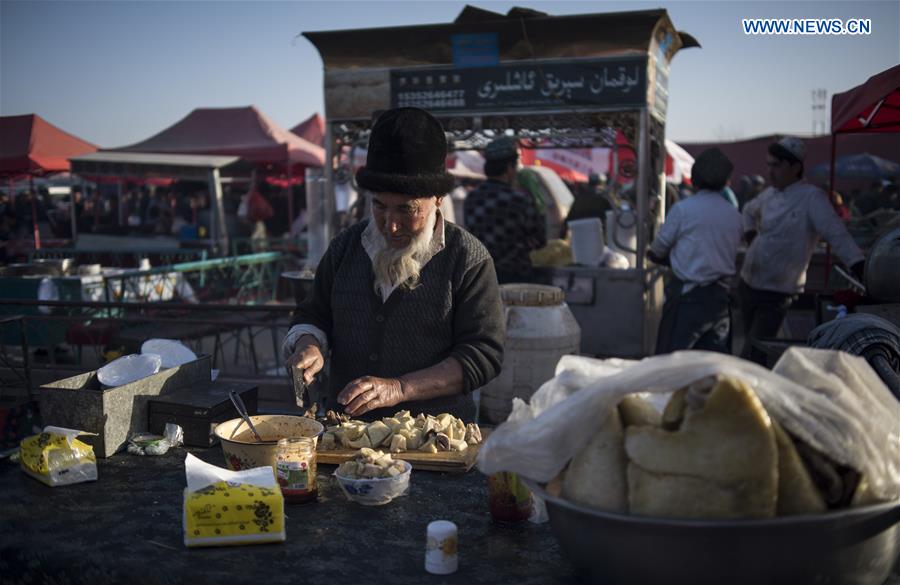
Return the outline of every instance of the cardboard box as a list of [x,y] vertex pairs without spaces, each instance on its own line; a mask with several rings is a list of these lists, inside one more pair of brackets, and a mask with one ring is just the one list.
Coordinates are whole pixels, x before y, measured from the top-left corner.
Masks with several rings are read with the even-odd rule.
[[162,370],[156,374],[126,385],[104,389],[93,371],[47,384],[39,387],[39,403],[43,422],[48,425],[78,429],[98,434],[96,437],[86,437],[84,441],[92,446],[97,457],[106,458],[126,446],[128,438],[134,434],[148,431],[148,402],[150,398],[209,383],[211,376],[211,356],[201,356],[197,360],[172,368]]
[[149,432],[160,435],[164,434],[166,422],[180,425],[184,432],[184,445],[208,448],[218,442],[212,431],[217,424],[240,416],[229,398],[229,392],[233,390],[239,394],[251,416],[257,414],[257,387],[251,384],[215,381],[203,384],[151,399],[149,403]]

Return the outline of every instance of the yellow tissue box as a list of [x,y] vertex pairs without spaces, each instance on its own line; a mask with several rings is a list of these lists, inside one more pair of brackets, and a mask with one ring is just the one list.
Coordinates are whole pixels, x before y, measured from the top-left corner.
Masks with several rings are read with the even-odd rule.
[[277,485],[271,488],[239,483],[220,481],[194,492],[184,489],[184,539],[186,547],[232,545],[282,542],[286,539],[283,496]]
[[81,431],[48,427],[40,434],[25,438],[20,445],[20,466],[24,472],[51,487],[97,480],[96,458],[91,446],[75,438]]

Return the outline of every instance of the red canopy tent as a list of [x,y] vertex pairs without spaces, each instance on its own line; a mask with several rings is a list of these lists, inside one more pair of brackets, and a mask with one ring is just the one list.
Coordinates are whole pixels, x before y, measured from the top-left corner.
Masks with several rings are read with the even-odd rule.
[[[869,78],[864,84],[845,92],[832,95],[832,109],[831,130],[832,134],[829,189],[835,186],[836,139],[838,134],[863,133],[900,133],[900,64]],[[830,265],[831,259],[829,246],[826,264]]]
[[[0,117],[0,177],[6,178],[11,183],[17,178],[41,176],[70,170],[69,158],[95,152],[97,147],[58,128],[34,113],[25,115]],[[33,194],[31,199],[33,231],[36,249],[41,249],[41,244],[37,221],[36,201]]]
[[49,123],[35,113],[25,115],[0,117],[0,176],[7,178],[30,176],[39,176],[71,170],[68,158],[97,151],[97,147],[68,133]]
[[893,133],[900,132],[900,64],[869,78],[867,82],[848,91],[833,95],[831,123],[832,141],[829,185],[834,185],[836,150],[836,139],[838,134],[861,133]]
[[292,133],[314,144],[324,147],[325,135],[325,123],[323,118],[317,112],[291,129]]
[[281,128],[253,106],[234,108],[197,108],[180,121],[142,142],[114,149],[118,151],[179,154],[233,155],[253,163],[273,165],[320,167],[324,165],[325,153],[322,148]]
[[[261,166],[278,168],[287,175],[286,184],[290,184],[293,176],[302,177],[303,168],[325,166],[325,151],[321,146],[312,143],[280,127],[253,106],[232,108],[197,108],[180,121],[144,141],[115,149],[116,151],[176,154],[232,155]],[[293,197],[288,197],[289,215],[293,217]]]

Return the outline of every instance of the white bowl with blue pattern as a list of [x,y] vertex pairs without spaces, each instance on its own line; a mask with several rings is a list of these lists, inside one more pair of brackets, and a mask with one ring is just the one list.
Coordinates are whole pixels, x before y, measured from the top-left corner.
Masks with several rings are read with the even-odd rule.
[[383,505],[388,503],[395,498],[408,493],[412,467],[408,461],[402,461],[405,467],[404,471],[396,476],[383,478],[354,478],[339,475],[336,470],[334,474],[343,492],[348,499],[363,505],[372,506]]

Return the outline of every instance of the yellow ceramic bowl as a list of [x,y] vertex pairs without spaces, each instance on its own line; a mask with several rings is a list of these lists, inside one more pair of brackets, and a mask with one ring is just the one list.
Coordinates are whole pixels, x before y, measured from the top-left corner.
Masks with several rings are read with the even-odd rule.
[[[239,470],[270,465],[274,470],[277,441],[282,438],[319,437],[324,431],[324,426],[317,421],[306,417],[287,415],[257,415],[249,417],[264,441],[258,442],[241,418],[232,419],[215,426],[214,434],[220,439],[228,468],[232,470]],[[235,429],[234,437],[230,437]]]

